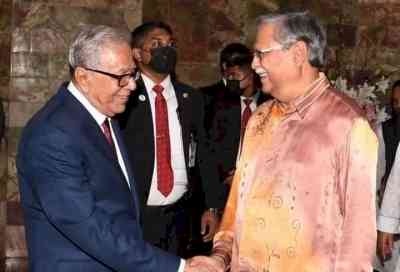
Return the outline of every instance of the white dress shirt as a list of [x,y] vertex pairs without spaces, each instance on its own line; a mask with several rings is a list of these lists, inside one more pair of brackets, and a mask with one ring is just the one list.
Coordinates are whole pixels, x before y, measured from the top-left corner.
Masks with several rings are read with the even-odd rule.
[[[162,206],[172,204],[179,200],[187,190],[188,182],[182,136],[182,130],[178,114],[178,103],[173,85],[169,76],[167,76],[160,84],[164,89],[162,93],[166,101],[167,106],[169,130],[171,149],[171,165],[173,173],[173,187],[171,193],[166,197],[157,190],[157,158],[156,144],[154,148],[155,150],[154,165],[151,185],[147,205],[152,206]],[[143,74],[142,76],[149,99],[152,114],[154,137],[154,143],[156,143],[155,102],[156,93],[152,89],[156,84],[150,78]]]
[[241,102],[241,117],[243,114],[244,110],[246,106],[244,100],[248,99],[252,99],[252,101],[249,106],[250,106],[251,111],[254,112],[256,110],[257,106],[257,101],[260,94],[258,90],[254,95],[250,97],[240,96]]
[[[377,225],[378,230],[389,233],[400,233],[400,162],[400,148],[397,147],[395,159],[390,172],[387,182],[381,206],[378,214]],[[399,256],[400,250],[400,241],[394,241],[392,252],[392,257],[388,260],[384,262],[384,267],[375,257],[374,263],[374,267],[377,271],[386,272],[400,272],[400,260]],[[380,168],[383,174],[384,172],[384,164],[382,167],[378,161],[378,173]],[[378,141],[381,136],[379,130],[377,131]],[[380,184],[382,174],[377,177],[379,178],[378,183]],[[383,144],[382,148],[385,148]],[[378,142],[381,144],[382,141]]]
[[400,175],[400,151],[399,147],[397,147],[395,159],[388,178],[381,206],[378,217],[378,222],[377,226],[380,231],[391,233],[400,233],[400,181],[399,183]]

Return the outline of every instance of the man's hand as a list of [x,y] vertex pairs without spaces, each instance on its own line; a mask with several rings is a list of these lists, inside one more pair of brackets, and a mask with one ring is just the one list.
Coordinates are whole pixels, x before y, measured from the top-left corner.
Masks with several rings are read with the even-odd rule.
[[378,231],[377,240],[377,254],[383,266],[385,260],[386,260],[392,256],[393,244],[393,238],[394,234]]
[[215,211],[207,210],[203,213],[201,220],[201,233],[203,237],[203,242],[208,242],[212,240],[217,230],[219,223],[219,219],[218,215]]
[[184,272],[224,272],[225,270],[225,265],[222,259],[221,259],[216,256],[209,257],[203,256],[196,256],[187,260],[186,261]]

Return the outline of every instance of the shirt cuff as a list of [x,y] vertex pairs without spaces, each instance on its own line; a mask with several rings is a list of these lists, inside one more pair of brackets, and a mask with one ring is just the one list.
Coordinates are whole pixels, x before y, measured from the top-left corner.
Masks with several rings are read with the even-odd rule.
[[181,259],[180,264],[178,270],[178,272],[184,272],[185,264],[186,263],[184,259]]
[[391,217],[387,217],[380,215],[378,218],[377,227],[379,231],[390,233],[399,233],[399,229],[400,219]]

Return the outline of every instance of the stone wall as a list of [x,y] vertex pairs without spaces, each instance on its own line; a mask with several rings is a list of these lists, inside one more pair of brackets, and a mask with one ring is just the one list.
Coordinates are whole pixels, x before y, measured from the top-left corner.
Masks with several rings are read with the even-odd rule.
[[327,68],[328,75],[332,78],[342,75],[352,80],[357,84],[367,79],[375,80],[378,75],[389,75],[394,78],[400,77],[400,56],[397,51],[400,43],[400,1],[396,0],[269,0],[204,0],[200,1],[180,0],[146,0],[143,6],[143,20],[161,19],[170,23],[174,30],[178,41],[179,64],[177,73],[180,79],[197,87],[205,85],[217,80],[219,76],[218,59],[218,54],[222,47],[228,43],[235,41],[243,42],[251,47],[254,39],[254,21],[258,15],[278,10],[299,9],[307,9],[321,18],[327,28],[330,48],[328,55],[329,62]]
[[54,92],[60,83],[68,78],[68,68],[66,60],[67,45],[80,23],[104,24],[125,26],[131,29],[143,21],[158,19],[164,20],[173,26],[178,42],[179,63],[177,73],[180,79],[197,87],[208,84],[218,79],[219,75],[217,60],[220,49],[228,43],[235,41],[244,42],[251,47],[254,36],[254,19],[261,14],[281,9],[307,8],[322,18],[328,29],[330,48],[328,71],[332,77],[343,74],[357,81],[373,77],[377,74],[390,74],[399,78],[400,57],[398,47],[400,43],[400,5],[399,0],[216,0],[43,0],[0,0],[0,96],[3,100],[7,117],[7,138],[1,145],[0,162],[0,271],[25,271],[26,263],[26,253],[15,167],[16,148],[20,132],[26,122],[32,115]]

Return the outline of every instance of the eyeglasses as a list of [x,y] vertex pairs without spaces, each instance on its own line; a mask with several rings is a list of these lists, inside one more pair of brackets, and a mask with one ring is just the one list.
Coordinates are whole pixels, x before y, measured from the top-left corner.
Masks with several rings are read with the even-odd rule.
[[88,68],[84,68],[87,70],[105,75],[106,75],[114,79],[118,80],[118,83],[119,87],[124,87],[128,85],[131,79],[135,80],[135,81],[139,79],[140,75],[140,71],[137,69],[136,68],[133,72],[121,75],[118,75],[106,72],[99,70]]
[[258,50],[254,50],[253,55],[254,57],[259,59],[260,60],[266,55],[271,52],[285,49],[285,47],[281,45],[277,46],[264,49]]

